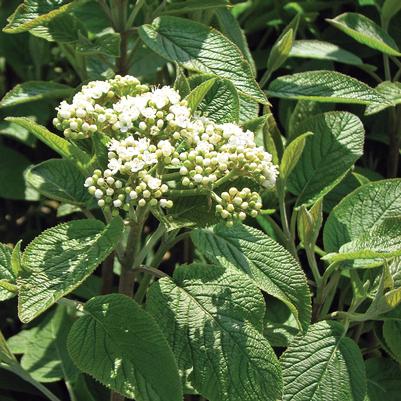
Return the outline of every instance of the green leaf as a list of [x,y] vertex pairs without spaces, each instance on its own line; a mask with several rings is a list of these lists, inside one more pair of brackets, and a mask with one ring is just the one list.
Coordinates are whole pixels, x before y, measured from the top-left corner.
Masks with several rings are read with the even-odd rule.
[[177,366],[172,352],[156,321],[133,300],[121,294],[112,294],[95,297],[86,303],[84,309],[85,315],[75,322],[69,334],[67,346],[73,360],[79,369],[93,377],[108,387],[122,394],[128,398],[134,398],[138,401],[182,401],[182,395]]
[[264,303],[261,293],[248,277],[237,270],[218,266],[193,264],[179,266],[175,271],[173,280],[164,277],[151,287],[148,297],[147,308],[159,323],[176,355],[181,373],[197,391],[211,401],[254,400],[270,400],[275,401],[281,392],[281,371],[276,357],[271,347],[261,333],[264,310]]
[[298,213],[298,223],[297,225],[299,237],[304,245],[308,245],[314,247],[317,239],[319,235],[323,220],[323,198],[321,198],[308,210],[303,204]]
[[364,365],[361,353],[356,343],[350,338],[345,336],[344,329],[339,323],[332,321],[323,321],[310,326],[306,336],[297,336],[283,354],[280,360],[283,369],[284,389],[283,401],[320,401],[324,400],[337,401],[363,401],[366,393],[366,381]]
[[16,124],[10,122],[4,121],[0,121],[0,134],[8,136],[21,142],[28,146],[32,147],[35,145],[36,139],[33,135],[30,134],[28,130]]
[[355,239],[378,224],[384,221],[386,218],[399,216],[401,208],[401,179],[389,179],[370,183],[358,188],[342,200],[331,212],[325,224],[323,233],[324,249],[328,252],[337,252],[342,245]]
[[[11,263],[11,256],[12,252],[10,248],[4,244],[0,243],[0,279],[12,284],[15,284],[16,278],[12,270]],[[11,298],[15,296],[15,293],[11,292],[4,288],[5,287],[0,286],[0,302]]]
[[327,19],[328,22],[335,27],[351,37],[360,43],[386,54],[393,56],[401,56],[401,54],[395,42],[386,32],[370,19],[363,15],[355,13],[344,13],[333,19]]
[[284,248],[262,232],[253,228],[238,224],[230,229],[222,225],[215,226],[213,230],[203,229],[195,229],[191,235],[195,245],[207,258],[224,266],[233,266],[249,275],[260,289],[277,298],[286,304],[297,319],[298,324],[302,330],[306,330],[310,321],[310,296],[305,276],[300,266]]
[[305,144],[306,138],[314,133],[308,131],[307,133],[300,135],[292,141],[285,147],[282,159],[280,165],[280,177],[284,182],[296,166],[302,154]]
[[105,56],[116,57],[120,57],[120,41],[121,41],[119,33],[109,32],[97,37],[92,41],[85,38],[81,35],[80,40],[76,47],[76,52],[87,55],[90,54],[100,54]]
[[184,14],[199,10],[207,10],[212,9],[213,11],[219,8],[223,7],[227,7],[229,1],[225,0],[203,0],[201,3],[197,0],[183,0],[185,1],[175,2],[166,5],[164,9],[160,14],[161,15],[176,14],[174,15],[180,14]]
[[176,78],[174,84],[174,89],[178,91],[181,97],[182,98],[186,97],[190,92],[191,88],[190,87],[189,82],[182,69],[177,65],[176,68],[177,73]]
[[399,396],[401,392],[401,367],[390,359],[384,358],[379,358],[371,358],[365,361],[367,378],[367,399],[364,401],[399,401]]
[[326,194],[338,184],[350,168],[363,153],[364,135],[364,129],[362,123],[358,117],[348,112],[327,112],[310,118],[298,126],[298,132],[313,132],[313,136],[307,138],[304,150],[298,163],[288,180],[288,190],[298,196],[296,205],[313,203]]
[[19,299],[18,311],[21,322],[29,322],[47,309],[59,299],[72,291],[82,283],[110,253],[120,239],[123,231],[123,223],[120,218],[116,218],[107,226],[97,220],[76,220],[62,224],[44,231],[27,246],[23,254],[22,263],[23,273],[17,282],[19,287]]
[[29,81],[17,85],[3,96],[0,102],[0,107],[5,107],[14,106],[17,104],[25,103],[50,98],[60,98],[70,96],[74,91],[74,89],[66,85],[56,83],[58,82],[38,81]]
[[365,111],[365,115],[371,115],[379,112],[389,107],[395,106],[401,103],[401,83],[396,82],[385,81],[380,83],[375,89],[386,99],[386,103],[373,103],[367,106]]
[[78,373],[67,351],[66,345],[68,333],[74,321],[67,313],[64,306],[58,305],[56,310],[45,318],[25,339],[28,341],[21,362],[21,366],[36,380],[40,382],[53,382],[64,378],[68,384],[77,379]]
[[7,344],[9,348],[13,354],[23,354],[28,351],[28,346],[33,338],[35,333],[39,326],[35,326],[29,329],[24,329],[12,336],[7,339]]
[[24,2],[18,6],[14,13],[8,18],[8,25],[2,30],[7,33],[18,33],[31,30],[33,28],[46,23],[57,16],[70,10],[78,4],[78,1],[62,0],[24,0]]
[[398,363],[401,363],[401,345],[400,341],[401,325],[401,321],[393,320],[386,320],[383,325],[383,335],[386,344],[392,354],[396,359]]
[[93,198],[88,192],[84,185],[85,178],[72,161],[63,159],[50,159],[30,168],[26,176],[27,182],[40,193],[48,198],[75,205],[81,206],[90,205]]
[[401,216],[397,217],[387,218],[380,222],[380,224],[376,224],[368,231],[363,233],[355,239],[341,246],[338,253],[329,253],[321,259],[333,261],[342,261],[360,259],[373,259],[380,258],[379,262],[372,262],[373,265],[383,263],[382,258],[390,258],[401,255]]
[[33,134],[40,140],[64,158],[75,160],[78,165],[83,166],[88,165],[90,161],[90,156],[76,146],[57,135],[51,132],[44,127],[25,117],[7,117],[6,120],[14,123],[26,129]]
[[316,40],[296,40],[293,45],[289,54],[289,57],[313,59],[324,60],[330,60],[336,62],[353,65],[360,66],[364,64],[362,59],[356,55],[348,51],[343,49],[336,45],[328,42]]
[[17,242],[12,251],[11,258],[11,270],[14,276],[17,277],[20,275],[21,271],[21,246],[22,240],[21,240]]
[[294,33],[292,29],[289,29],[286,33],[275,42],[272,48],[267,61],[267,69],[270,74],[280,68],[283,63],[285,62],[289,55],[294,41]]
[[213,85],[216,79],[217,78],[212,78],[203,82],[198,86],[193,89],[188,95],[186,98],[187,102],[188,102],[188,106],[192,111],[196,111],[201,102]]
[[1,156],[0,161],[0,183],[2,184],[0,187],[0,198],[20,200],[29,199],[33,200],[26,185],[24,176],[26,169],[30,166],[30,161],[22,154],[12,149],[0,144],[0,152]]
[[333,71],[323,71],[313,71],[303,72],[282,76],[274,80],[270,85],[268,89],[269,96],[288,99],[307,100],[311,100],[323,102],[366,104],[374,102],[386,102],[385,98],[379,93],[367,85],[349,76]]
[[381,9],[381,13],[382,23],[385,30],[387,30],[387,28],[391,19],[401,10],[401,3],[397,0],[385,0],[383,4]]
[[253,77],[251,67],[243,57],[239,49],[219,32],[199,23],[178,17],[160,17],[153,21],[152,25],[147,24],[140,27],[139,32],[141,38],[152,50],[171,61],[175,61],[184,67],[192,71],[213,74],[219,77],[231,80],[239,92],[264,104],[268,103],[266,97],[257,84]]

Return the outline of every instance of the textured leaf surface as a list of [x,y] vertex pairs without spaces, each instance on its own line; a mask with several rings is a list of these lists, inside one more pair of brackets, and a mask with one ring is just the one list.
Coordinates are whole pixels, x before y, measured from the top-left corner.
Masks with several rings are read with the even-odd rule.
[[367,104],[374,102],[387,102],[377,91],[365,84],[349,76],[333,71],[309,71],[279,77],[272,82],[268,89],[268,94],[273,97],[302,100],[312,100],[324,102]]
[[329,19],[328,22],[346,34],[350,36],[355,40],[363,44],[386,54],[394,56],[400,56],[401,54],[394,40],[381,28],[373,21],[363,15],[355,13],[344,13],[333,19]]
[[3,30],[8,33],[18,33],[27,31],[39,25],[45,24],[55,17],[66,12],[76,5],[77,2],[66,0],[24,0],[24,2],[18,6],[14,13],[9,17],[7,26]]
[[21,366],[32,375],[33,378],[41,382],[50,382],[57,381],[63,378],[68,382],[76,380],[78,373],[67,351],[66,346],[67,336],[74,320],[67,315],[65,307],[59,305],[56,310],[44,319],[38,326],[34,328],[31,336],[27,338],[27,342],[21,362]]
[[323,236],[325,250],[329,252],[335,252],[344,244],[356,238],[376,225],[381,223],[385,219],[391,217],[396,217],[401,215],[401,179],[389,179],[370,183],[358,188],[346,197],[333,209],[328,218],[324,227]]
[[138,401],[182,401],[182,395],[177,366],[172,352],[156,321],[133,300],[121,294],[112,294],[93,298],[87,302],[84,309],[85,315],[75,322],[68,337],[68,349],[73,360],[80,370],[91,375],[105,385],[131,399],[134,398]]
[[281,392],[281,374],[277,359],[271,347],[261,333],[264,310],[264,303],[261,293],[248,277],[232,268],[208,265],[184,265],[176,268],[173,280],[164,277],[151,287],[147,308],[155,317],[168,337],[171,346],[177,358],[182,375],[189,374],[187,378],[195,389],[211,401],[247,401],[276,400]]
[[176,17],[162,17],[157,19],[150,25],[141,26],[139,32],[142,39],[152,50],[171,61],[175,61],[192,71],[213,74],[232,81],[238,91],[262,103],[267,103],[266,98],[254,79],[251,68],[237,47],[220,33],[194,21]]
[[52,159],[43,162],[31,168],[28,172],[26,178],[28,183],[36,189],[41,194],[49,198],[76,205],[83,206],[91,203],[92,198],[84,186],[85,177],[82,174],[72,162],[68,160],[58,159]]
[[383,335],[385,342],[387,346],[390,350],[392,354],[396,359],[398,363],[401,363],[401,344],[400,340],[401,330],[401,321],[397,320],[386,320],[383,325]]
[[215,226],[213,230],[203,229],[198,229],[193,232],[192,238],[196,246],[207,258],[224,266],[233,266],[249,275],[259,288],[284,302],[291,310],[303,330],[307,330],[310,320],[310,296],[305,276],[301,268],[289,253],[272,239],[260,231],[253,228],[238,224],[232,228],[227,228],[222,225]]
[[49,98],[60,98],[69,96],[73,93],[74,89],[66,85],[47,81],[29,81],[17,85],[11,90],[7,92],[0,102],[0,107],[13,106],[24,103]]
[[370,358],[365,362],[366,366],[367,382],[367,397],[366,401],[399,401],[399,397],[401,393],[401,367],[390,359],[380,358]]
[[374,114],[383,110],[389,107],[394,106],[401,103],[401,82],[396,82],[384,81],[379,84],[376,88],[377,91],[383,95],[387,102],[383,103],[373,103],[367,106],[365,113],[367,115]]
[[22,265],[24,272],[18,280],[19,292],[19,303],[18,308],[21,321],[28,322],[47,309],[59,299],[70,292],[81,284],[109,254],[120,239],[123,229],[122,219],[116,218],[106,228],[103,223],[97,220],[75,220],[46,230],[32,241],[23,252]]
[[306,58],[311,59],[309,58],[324,60],[330,60],[341,63],[353,65],[362,65],[363,63],[362,59],[349,51],[345,50],[334,44],[327,42],[316,40],[296,40],[293,44],[290,52],[289,57]]
[[77,52],[84,54],[101,54],[107,56],[114,57],[118,57],[120,54],[120,35],[117,33],[107,33],[102,35],[95,38],[93,42],[85,39],[85,42],[82,38],[77,47]]
[[308,137],[300,160],[290,176],[288,182],[288,187],[291,192],[298,196],[297,205],[313,203],[326,194],[341,180],[348,170],[363,153],[364,131],[362,123],[358,117],[348,112],[328,112],[310,118],[298,126],[298,132],[313,132],[312,136]]
[[[11,253],[12,253],[11,249],[4,244],[0,243],[0,280],[4,280],[9,282],[14,283],[16,279],[12,271],[11,264]],[[16,295],[0,286],[0,302],[11,298]]]
[[363,401],[366,393],[366,384],[365,371],[362,356],[356,342],[343,335],[344,328],[337,322],[323,321],[310,326],[306,336],[297,336],[292,342],[280,359],[283,369],[284,391],[283,401],[320,401],[324,400],[337,401]]

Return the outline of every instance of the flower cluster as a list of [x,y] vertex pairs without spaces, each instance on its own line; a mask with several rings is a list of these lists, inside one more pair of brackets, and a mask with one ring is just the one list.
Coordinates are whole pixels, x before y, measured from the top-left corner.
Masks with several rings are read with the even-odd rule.
[[274,187],[278,169],[273,165],[271,155],[255,144],[254,134],[232,123],[218,124],[193,112],[175,90],[167,86],[153,89],[141,84],[136,78],[116,76],[113,80],[91,82],[75,95],[71,104],[64,102],[60,104],[54,124],[71,140],[89,138],[94,132],[99,131],[109,136],[107,169],[95,170],[85,183],[89,191],[98,201],[100,207],[108,208],[118,214],[120,209],[127,211],[136,206],[146,206],[167,209],[173,207],[173,199],[178,190],[190,191],[194,194],[206,195],[216,203],[216,214],[230,225],[236,220],[244,220],[247,215],[255,217],[262,206],[259,194],[247,188],[238,189],[232,186],[227,193],[221,189],[223,185],[242,177],[252,181],[261,188]]

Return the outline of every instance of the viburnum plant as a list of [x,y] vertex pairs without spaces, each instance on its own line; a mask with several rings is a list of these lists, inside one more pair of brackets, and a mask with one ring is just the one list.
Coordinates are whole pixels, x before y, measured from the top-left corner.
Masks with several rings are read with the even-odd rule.
[[[51,42],[53,60],[67,70],[63,83],[36,79],[16,85],[0,102],[7,111],[20,104],[61,99],[47,119],[21,117],[18,111],[3,121],[7,135],[16,137],[28,132],[59,156],[28,167],[23,181],[35,201],[57,208],[59,223],[46,229],[28,243],[0,244],[0,301],[17,300],[18,326],[6,340],[0,332],[0,367],[23,378],[50,400],[93,401],[134,399],[138,401],[369,401],[398,400],[401,389],[401,181],[397,176],[400,138],[398,77],[401,73],[398,46],[388,33],[390,21],[401,9],[397,1],[387,0],[379,10],[382,27],[363,15],[347,12],[327,22],[362,44],[383,53],[384,80],[376,89],[332,68],[299,72],[289,60],[307,57],[356,66],[373,79],[383,81],[373,69],[360,64],[357,56],[327,41],[296,39],[301,24],[308,26],[311,17],[289,2],[284,10],[296,9],[298,14],[283,27],[261,68],[254,60],[239,23],[271,12],[269,3],[240,2],[230,10],[226,1],[24,1],[8,19],[5,33],[27,32],[37,40]],[[375,171],[371,153],[366,157],[365,115],[389,112],[390,135],[381,141],[399,147],[390,152],[386,179]],[[298,72],[271,79],[272,75],[289,67]],[[318,10],[334,7],[311,1]],[[333,103],[347,104],[347,109],[330,107]],[[36,74],[40,76],[43,66],[37,59]]]

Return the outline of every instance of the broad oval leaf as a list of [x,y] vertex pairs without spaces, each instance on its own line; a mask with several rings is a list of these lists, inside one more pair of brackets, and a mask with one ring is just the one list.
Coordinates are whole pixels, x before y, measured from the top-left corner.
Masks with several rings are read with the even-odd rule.
[[393,56],[401,56],[401,54],[395,42],[383,29],[370,19],[363,15],[355,13],[344,13],[333,19],[328,19],[329,23],[351,37],[358,42],[384,53]]
[[320,401],[324,400],[337,401],[363,401],[366,393],[366,381],[364,365],[361,353],[356,343],[351,339],[345,336],[344,329],[339,323],[332,321],[323,321],[310,326],[306,336],[297,335],[280,359],[283,370],[284,390],[283,401]]
[[[13,273],[11,265],[11,257],[12,251],[9,247],[4,244],[0,243],[0,281],[5,281],[15,285],[16,278]],[[11,292],[4,288],[0,284],[0,302],[11,298],[15,296],[15,293]]]
[[111,252],[121,237],[123,230],[123,221],[119,218],[115,218],[107,227],[101,221],[92,219],[76,220],[62,224],[44,231],[29,244],[23,253],[22,262],[23,271],[17,282],[19,288],[18,311],[21,322],[29,322],[47,309],[59,299],[73,290],[81,284]]
[[364,131],[362,123],[358,117],[348,112],[327,112],[313,117],[298,125],[297,132],[313,132],[312,136],[308,137],[300,160],[290,176],[288,182],[289,191],[298,196],[297,205],[313,203],[326,194],[337,185],[359,157],[363,155]]
[[181,373],[195,389],[211,401],[231,401],[235,400],[252,401],[275,401],[281,393],[281,370],[273,350],[261,333],[264,311],[263,297],[255,285],[246,275],[231,268],[209,265],[183,265],[176,268],[173,280],[164,277],[151,287],[148,297],[147,308],[159,323],[176,355]]
[[355,239],[387,218],[401,216],[401,179],[391,179],[378,181],[363,185],[344,198],[331,212],[325,224],[323,233],[324,247],[327,252],[336,252],[344,244]]
[[345,103],[356,104],[369,104],[373,102],[386,102],[385,98],[379,93],[364,83],[356,79],[338,72],[321,70],[323,71],[313,71],[303,72],[282,76],[274,80],[270,85],[268,89],[268,94],[273,97],[302,100],[311,100],[323,102]]
[[155,19],[151,25],[147,24],[141,26],[139,30],[140,36],[147,46],[163,57],[171,61],[175,61],[190,70],[198,72],[207,73],[231,80],[237,89],[245,95],[264,104],[268,103],[265,96],[254,79],[251,68],[237,47],[219,32],[204,25],[184,18],[166,16]]
[[60,98],[67,97],[73,93],[75,89],[66,85],[47,81],[28,81],[17,85],[11,90],[7,92],[0,102],[0,107],[6,107],[13,106],[24,103],[49,98]]
[[68,11],[77,5],[78,1],[64,0],[24,0],[24,2],[18,6],[14,12],[8,19],[8,25],[2,30],[7,33],[18,33],[23,32],[47,23],[57,16]]
[[26,176],[26,181],[40,193],[48,198],[75,205],[82,206],[93,204],[92,199],[84,185],[85,178],[77,167],[70,160],[58,159],[50,159],[30,168]]
[[293,45],[289,54],[289,57],[306,58],[311,59],[330,60],[341,63],[359,66],[364,64],[362,59],[356,55],[348,51],[343,49],[336,45],[329,42],[314,40],[296,40]]
[[138,401],[182,401],[182,391],[178,371],[174,356],[167,342],[155,320],[134,301],[128,297],[120,294],[111,294],[103,296],[94,297],[85,304],[84,311],[85,315],[75,322],[69,334],[67,342],[68,350],[74,362],[80,370],[90,375],[108,387],[130,399],[134,398]]
[[295,260],[284,248],[262,232],[253,228],[239,224],[230,229],[222,225],[216,225],[213,230],[205,229],[197,229],[192,232],[192,239],[196,246],[207,258],[224,266],[233,266],[249,275],[260,289],[277,298],[286,304],[297,319],[298,324],[302,330],[306,330],[309,324],[311,311],[310,306],[310,295],[305,276],[301,268]]

